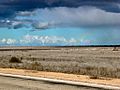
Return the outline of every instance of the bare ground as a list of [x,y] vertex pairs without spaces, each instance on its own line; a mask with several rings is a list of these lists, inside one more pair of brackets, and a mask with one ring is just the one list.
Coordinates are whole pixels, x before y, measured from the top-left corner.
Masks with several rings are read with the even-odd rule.
[[72,81],[83,82],[91,83],[102,84],[107,85],[120,86],[120,79],[107,78],[95,79],[90,79],[89,76],[83,75],[68,74],[62,73],[49,72],[37,71],[30,70],[16,69],[4,68],[0,68],[0,73],[13,74],[19,75],[30,76],[38,77],[49,78],[53,79],[66,80]]

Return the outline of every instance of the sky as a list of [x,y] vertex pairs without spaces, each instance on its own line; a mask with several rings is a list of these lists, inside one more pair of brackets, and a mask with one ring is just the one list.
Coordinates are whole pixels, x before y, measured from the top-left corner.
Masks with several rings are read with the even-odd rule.
[[69,46],[73,45],[75,46],[82,45],[119,45],[120,43],[120,0],[0,0],[0,46]]

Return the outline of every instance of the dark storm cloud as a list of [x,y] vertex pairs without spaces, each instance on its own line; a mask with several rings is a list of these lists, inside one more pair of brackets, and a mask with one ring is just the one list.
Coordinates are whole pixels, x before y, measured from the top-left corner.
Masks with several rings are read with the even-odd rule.
[[99,8],[109,12],[114,12],[119,13],[120,11],[120,6],[119,8],[120,0],[0,0],[0,18],[7,17],[5,18],[15,15],[16,11],[27,11],[32,10],[38,8],[54,7],[74,7],[87,6],[91,6]]

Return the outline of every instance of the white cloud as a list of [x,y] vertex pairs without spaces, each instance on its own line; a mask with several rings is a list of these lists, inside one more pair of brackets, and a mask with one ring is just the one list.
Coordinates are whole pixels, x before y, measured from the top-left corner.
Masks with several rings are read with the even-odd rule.
[[40,29],[38,30],[46,29],[50,28],[51,24],[46,22],[36,22],[32,24],[32,27],[35,29]]
[[21,16],[31,16],[35,14],[29,11],[22,11],[17,13],[17,14]]
[[5,42],[8,44],[12,44],[16,43],[16,40],[14,39],[9,39]]
[[28,44],[33,43],[34,44],[35,43],[44,45],[45,44],[66,44],[64,45],[68,44],[71,44],[78,43],[77,40],[73,39],[75,38],[69,39],[64,38],[66,37],[51,36],[44,36],[30,35],[25,35],[21,41],[20,39],[20,43],[25,44],[23,43]]
[[26,35],[21,39],[19,43],[22,45],[23,44],[32,45],[36,44],[37,45],[49,45],[47,46],[52,45],[69,45],[67,46],[72,45],[90,45],[91,44],[91,40],[81,39],[78,40],[78,39],[71,37],[73,38],[68,38],[57,36],[45,36],[31,35],[27,34],[29,35]]
[[25,45],[30,46],[28,45],[32,46],[37,45],[49,46],[53,45],[54,46],[58,45],[59,46],[64,45],[62,46],[67,45],[69,45],[67,46],[72,45],[88,45],[92,42],[91,41],[83,39],[79,40],[75,38],[71,37],[73,38],[67,38],[60,36],[62,37],[58,36],[45,36],[31,35],[28,34],[24,36],[24,37],[19,40],[10,38],[6,38],[0,39],[0,45]]
[[16,43],[17,41],[14,39],[9,38],[7,39],[4,38],[0,40],[0,43],[5,44],[11,45]]
[[73,8],[61,7],[57,7],[55,8],[50,8],[52,9],[47,8],[43,9],[38,9],[34,11],[35,15],[30,19],[34,19],[37,20],[41,22],[55,22],[53,23],[57,26],[78,26],[76,27],[85,26],[109,26],[120,25],[120,13],[117,13],[107,12],[103,10],[95,8],[96,7],[83,7]]

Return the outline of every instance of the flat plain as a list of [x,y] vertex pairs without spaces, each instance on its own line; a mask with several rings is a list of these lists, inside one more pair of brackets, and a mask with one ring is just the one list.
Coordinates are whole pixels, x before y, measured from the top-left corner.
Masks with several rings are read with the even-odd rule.
[[82,75],[87,75],[91,76],[91,78],[107,77],[114,78],[120,78],[120,50],[116,51],[113,51],[113,47],[1,47],[0,50],[0,67],[3,68],[15,68],[19,69],[36,70],[40,71],[57,72],[68,73]]

